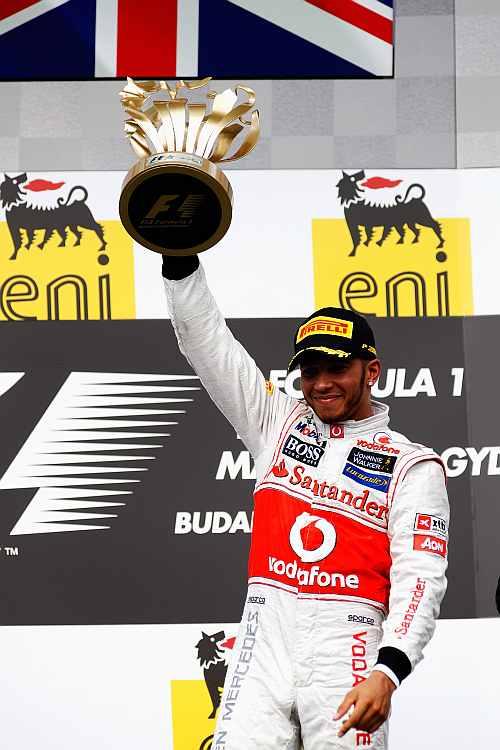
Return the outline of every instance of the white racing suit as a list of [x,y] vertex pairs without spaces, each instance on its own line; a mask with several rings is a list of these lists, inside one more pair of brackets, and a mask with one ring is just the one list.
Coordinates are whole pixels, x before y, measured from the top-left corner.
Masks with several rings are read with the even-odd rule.
[[422,649],[431,638],[446,585],[448,507],[443,466],[434,451],[414,443],[388,427],[388,407],[375,401],[371,418],[332,425],[322,423],[306,402],[288,397],[266,382],[256,363],[230,333],[206,285],[202,267],[183,280],[165,282],[170,313],[180,347],[216,405],[229,420],[254,457],[256,470],[254,518],[250,556],[248,596],[226,680],[212,750],[296,750],[302,741],[305,750],[366,747],[386,748],[387,722],[372,735],[354,728],[339,740],[334,714],[347,692],[368,677],[373,668],[382,670],[398,685],[422,657]]

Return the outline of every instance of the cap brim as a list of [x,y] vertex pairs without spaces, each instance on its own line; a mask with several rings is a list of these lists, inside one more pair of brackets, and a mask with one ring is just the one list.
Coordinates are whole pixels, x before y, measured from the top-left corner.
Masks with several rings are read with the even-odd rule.
[[322,353],[340,360],[347,360],[353,357],[355,353],[340,349],[335,349],[323,346],[311,346],[303,349],[296,353],[289,362],[288,369],[289,373],[295,366],[299,364],[303,356],[309,351]]

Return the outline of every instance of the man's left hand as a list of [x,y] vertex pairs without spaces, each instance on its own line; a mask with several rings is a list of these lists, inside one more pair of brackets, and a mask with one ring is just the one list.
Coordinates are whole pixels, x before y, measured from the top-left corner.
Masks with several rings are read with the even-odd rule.
[[348,692],[338,709],[335,720],[339,719],[347,713],[350,708],[354,705],[354,710],[348,719],[344,721],[337,735],[341,737],[352,728],[372,733],[378,729],[388,717],[390,710],[392,694],[396,688],[394,682],[383,672],[375,670],[366,680]]

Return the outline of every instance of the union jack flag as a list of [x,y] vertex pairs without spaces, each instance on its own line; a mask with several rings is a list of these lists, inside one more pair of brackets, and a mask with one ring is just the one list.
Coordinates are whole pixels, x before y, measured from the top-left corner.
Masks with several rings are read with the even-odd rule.
[[0,0],[0,78],[4,80],[81,79],[126,77],[179,78],[214,76],[219,78],[384,77],[393,75],[393,0]]

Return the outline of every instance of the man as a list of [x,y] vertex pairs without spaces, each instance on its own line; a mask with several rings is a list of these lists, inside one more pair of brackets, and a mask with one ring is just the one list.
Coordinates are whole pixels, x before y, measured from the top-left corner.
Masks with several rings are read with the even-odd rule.
[[303,401],[289,398],[267,383],[254,361],[230,333],[208,289],[197,257],[165,259],[163,269],[169,309],[180,347],[217,406],[230,421],[254,457],[256,470],[255,507],[249,567],[249,592],[226,680],[212,750],[269,750],[277,748],[315,750],[387,746],[387,725],[392,693],[422,657],[422,649],[432,636],[445,588],[446,551],[449,514],[443,465],[434,451],[412,442],[388,428],[388,407],[371,399],[370,390],[381,372],[373,335],[366,319],[349,311],[327,307],[314,313],[297,330],[290,369],[300,366]]

